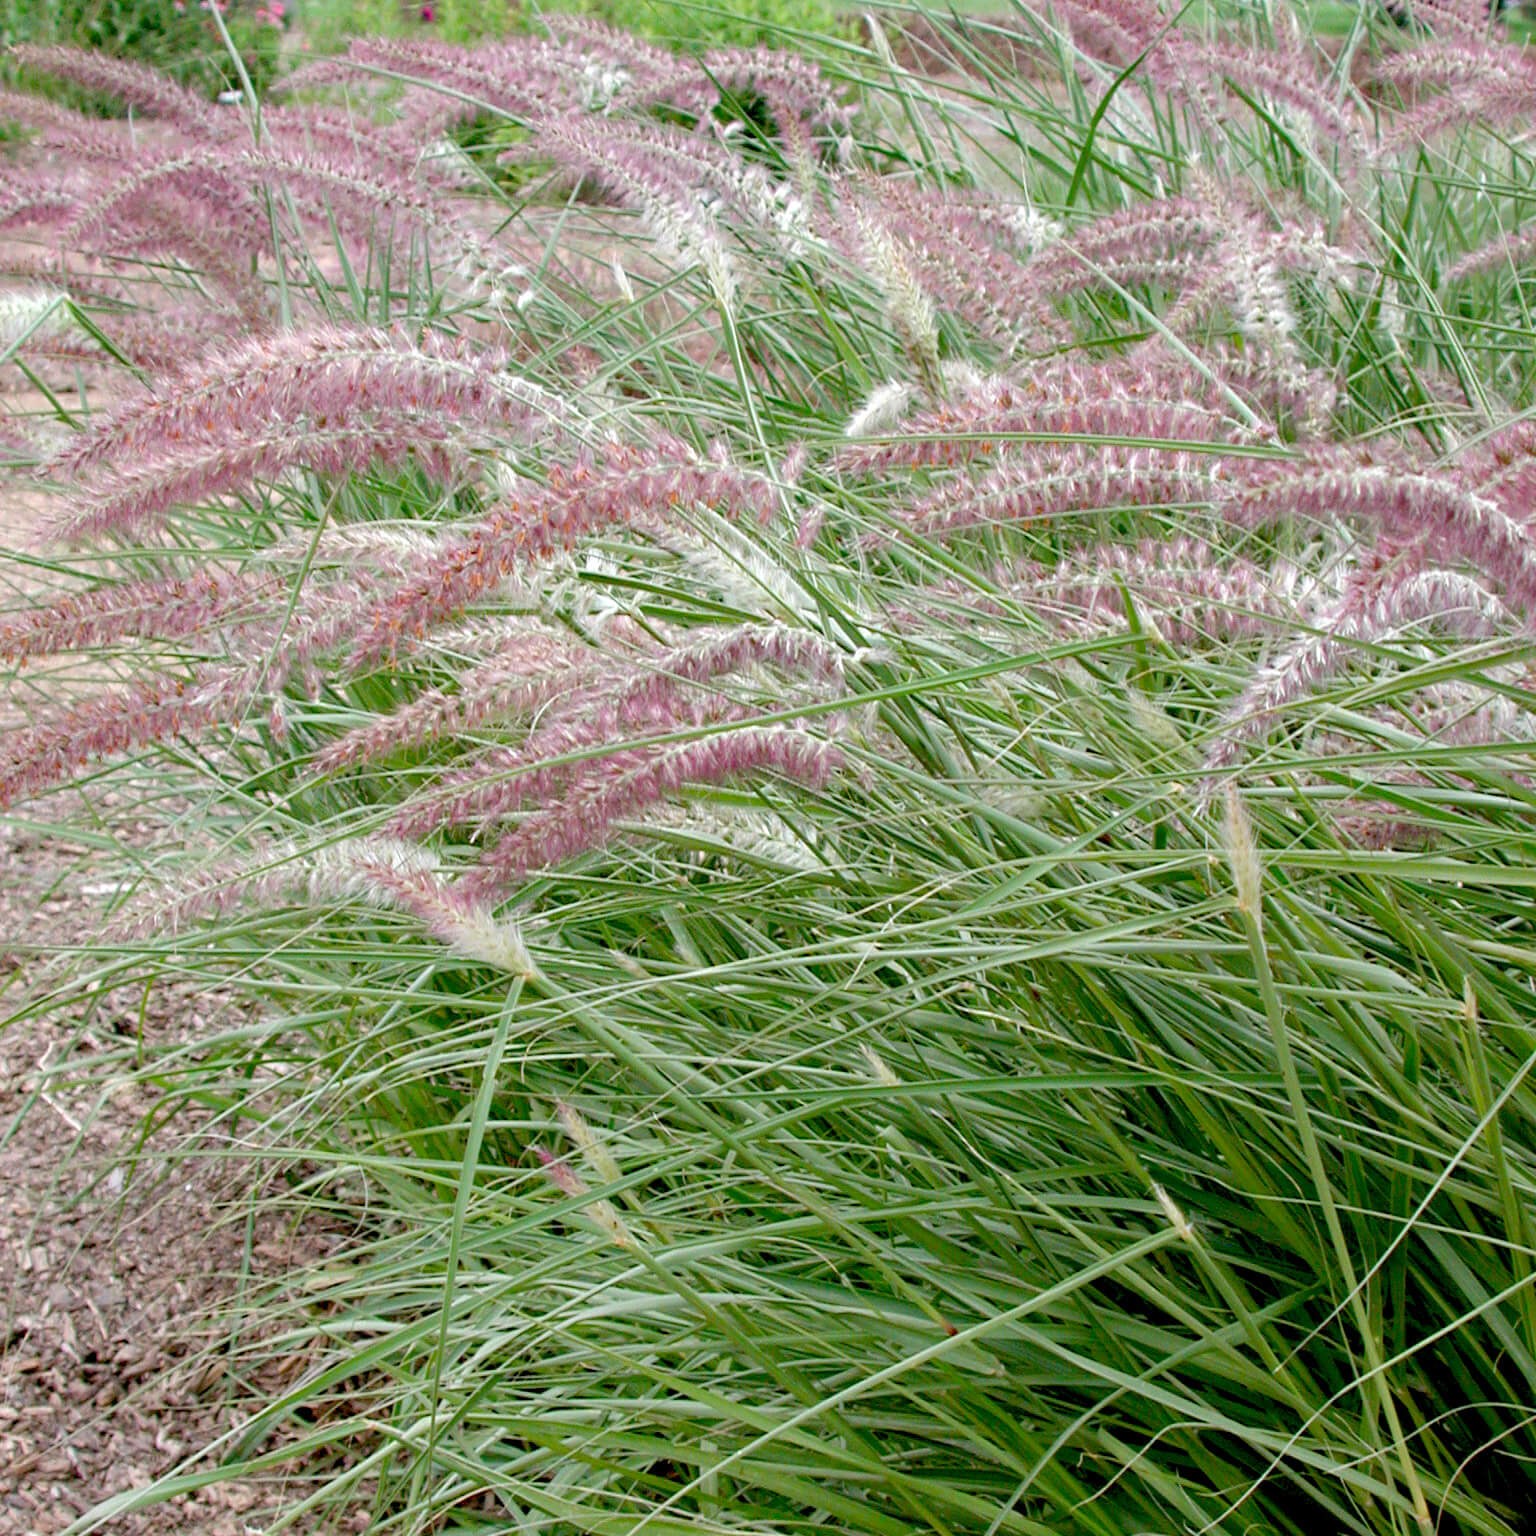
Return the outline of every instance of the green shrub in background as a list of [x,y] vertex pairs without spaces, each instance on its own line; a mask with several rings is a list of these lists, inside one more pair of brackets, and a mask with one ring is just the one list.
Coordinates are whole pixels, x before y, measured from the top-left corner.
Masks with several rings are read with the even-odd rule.
[[753,0],[723,8],[690,0],[561,0],[543,7],[520,6],[511,0],[338,0],[303,0],[297,13],[306,48],[319,54],[340,49],[348,36],[420,34],[459,44],[537,27],[541,11],[589,11],[647,38],[697,53],[713,47],[751,45],[804,33],[837,34],[841,15],[832,0]]
[[469,43],[508,32],[519,24],[520,9],[510,0],[303,0],[297,7],[297,23],[306,51],[323,54],[343,48],[348,37],[362,35],[409,35],[415,33],[454,43]]
[[650,38],[693,52],[713,47],[753,45],[773,39],[782,47],[796,33],[836,34],[839,29],[839,9],[829,0],[755,0],[725,8],[683,0],[606,0],[598,8],[606,18]]
[[[211,96],[240,85],[238,74],[211,10],[195,0],[63,0],[48,9],[22,0],[6,0],[0,8],[0,41],[7,45],[21,42],[67,44],[153,65],[184,84]],[[254,86],[260,91],[275,77],[292,0],[241,0],[223,5],[224,25]],[[78,92],[68,96],[74,105],[83,105]]]

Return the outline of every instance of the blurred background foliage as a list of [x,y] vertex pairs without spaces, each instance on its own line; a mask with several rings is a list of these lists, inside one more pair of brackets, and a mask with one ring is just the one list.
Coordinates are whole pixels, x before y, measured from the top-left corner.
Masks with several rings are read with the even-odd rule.
[[[215,18],[212,0],[59,0],[44,6],[33,0],[0,0],[0,41],[9,46],[17,43],[66,44],[148,64],[211,96],[239,87],[240,80],[218,21],[238,52],[252,83],[260,90],[277,74],[288,45],[287,32],[295,0],[227,0]],[[53,92],[76,106],[87,105],[77,93],[62,87]],[[90,102],[104,112],[108,103]]]
[[[254,85],[262,90],[289,62],[304,55],[339,50],[353,35],[423,36],[460,44],[536,27],[542,9],[582,10],[645,36],[690,51],[730,45],[750,45],[799,33],[834,33],[849,25],[834,0],[742,0],[726,8],[684,0],[560,0],[555,6],[524,6],[512,0],[224,0],[218,14]],[[32,0],[0,0],[0,44],[60,42],[150,64],[211,96],[240,87],[240,81],[209,0],[61,0],[45,7]],[[70,104],[84,105],[76,94]]]

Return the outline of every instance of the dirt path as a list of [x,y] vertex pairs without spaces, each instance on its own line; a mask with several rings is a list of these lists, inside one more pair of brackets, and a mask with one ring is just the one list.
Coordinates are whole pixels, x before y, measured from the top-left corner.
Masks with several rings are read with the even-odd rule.
[[[122,1072],[89,1088],[57,1077],[65,1059],[81,1067],[140,1038],[180,1041],[206,1034],[223,1005],[218,998],[166,989],[147,1000],[112,995],[38,1018],[11,1017],[48,978],[51,959],[92,936],[104,895],[81,849],[0,820],[0,1536],[53,1536],[110,1495],[145,1486],[230,1429],[235,1420],[219,1309],[241,1286],[321,1257],[337,1239],[332,1233],[286,1230],[270,1215],[249,1218],[252,1191],[212,1155],[145,1168],[130,1182],[119,1160],[133,1147],[156,1094]],[[111,1522],[104,1529],[136,1536],[196,1531],[211,1536],[254,1536],[299,1492],[292,1483],[225,1483]],[[45,501],[0,481],[0,609],[12,606],[34,577],[4,553],[33,539]],[[0,701],[0,732],[24,726],[28,702]],[[24,409],[42,402],[11,397],[6,404]],[[366,1517],[345,1528],[366,1530]]]
[[[123,1078],[99,1093],[55,1081],[50,1071],[74,1046],[85,1058],[131,1041],[141,1022],[129,999],[110,999],[87,1019],[77,1013],[9,1024],[0,1034],[0,1424],[0,1536],[52,1536],[108,1495],[144,1486],[232,1427],[218,1309],[242,1282],[317,1257],[315,1236],[286,1234],[270,1216],[254,1221],[247,1270],[243,1189],[208,1159],[143,1172],[129,1184],[118,1159],[131,1148],[155,1094]],[[97,915],[92,883],[66,847],[13,838],[0,845],[0,1012],[19,1002],[27,972],[34,980],[46,966],[44,954],[88,937]],[[264,1529],[286,1490],[247,1482],[225,1485],[113,1522],[108,1529],[140,1536],[181,1531],[244,1536]],[[186,996],[157,997],[143,1021],[148,1036],[183,1038],[209,1028],[208,1005]]]

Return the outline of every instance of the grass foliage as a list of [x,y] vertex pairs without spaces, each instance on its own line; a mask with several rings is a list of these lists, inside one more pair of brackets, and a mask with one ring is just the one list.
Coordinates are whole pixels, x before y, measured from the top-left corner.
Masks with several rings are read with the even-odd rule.
[[[225,1476],[294,1477],[293,1530],[318,1529],[362,1503],[376,1532],[1051,1536],[1189,1532],[1510,1535],[1528,1528],[1536,1450],[1536,953],[1529,611],[1472,640],[1413,623],[1371,632],[1225,757],[1217,752],[1258,670],[1316,631],[1318,609],[1298,606],[1267,629],[1215,621],[1258,599],[1155,610],[1105,556],[1100,620],[1067,623],[1065,561],[1200,534],[1212,572],[1251,562],[1281,597],[1373,547],[1324,520],[1253,529],[1192,500],[1117,494],[942,534],[905,516],[945,471],[847,467],[845,427],[882,385],[914,392],[874,445],[921,435],[939,391],[1001,366],[1020,385],[1162,342],[1246,422],[1266,408],[1234,385],[1244,359],[1295,360],[1304,386],[1224,463],[1290,462],[1317,446],[1455,467],[1530,411],[1536,378],[1528,277],[1515,259],[1454,278],[1455,260],[1529,221],[1532,164],[1521,126],[1469,124],[1392,153],[1335,143],[1276,100],[1234,84],[1221,111],[1080,52],[1044,21],[929,23],[917,61],[885,12],[865,42],[827,42],[822,67],[857,107],[849,159],[794,157],[747,104],[733,140],[807,206],[836,209],[847,172],[1001,203],[1068,228],[1176,193],[1256,209],[1350,252],[1348,279],[1288,270],[1285,345],[1227,303],[1190,330],[1155,277],[1085,285],[1054,304],[1063,339],[1008,351],[938,299],[928,341],[880,245],[729,224],[731,271],[571,173],[486,182],[474,209],[523,269],[494,293],[412,239],[369,247],[345,223],[259,267],[286,312],[503,344],[521,374],[644,444],[669,434],[766,477],[776,504],[761,525],[685,501],[665,537],[609,523],[428,643],[375,666],[327,666],[206,733],[170,735],[71,773],[71,797],[17,805],[24,826],[75,811],[123,883],[122,909],[17,1015],[179,981],[238,999],[219,1033],[173,1049],[130,1046],[94,1071],[137,1071],[164,1092],[152,1146],[183,1155],[252,1164],[264,1200],[346,1235],[324,1265],[244,1290],[225,1340],[240,1426],[151,1489],[127,1492],[74,1529]],[[316,754],[483,659],[483,626],[522,609],[587,645],[625,625],[676,644],[746,622],[807,634],[840,656],[842,690],[807,693],[758,670],[716,684],[739,716],[697,715],[630,734],[665,747],[778,724],[835,745],[844,766],[814,785],[774,772],[697,785],[604,846],[538,865],[494,905],[513,973],[352,884],[311,878],[477,751],[522,739],[502,721],[323,774]],[[27,558],[25,578],[56,593],[166,571],[276,569],[290,613],[353,561],[339,534],[401,536],[479,515],[490,496],[395,460],[349,476],[286,470],[191,502],[147,534]],[[172,679],[223,655],[215,622],[199,634],[83,645],[83,661],[12,676],[12,698],[41,716],[115,667]],[[175,925],[154,918],[201,880],[256,893]],[[458,826],[431,842],[446,871],[473,869],[483,836]],[[492,447],[537,483],[558,451],[510,439]],[[560,761],[596,768],[631,742],[572,740]],[[175,268],[143,273],[147,303],[182,302]],[[996,440],[1014,453],[1072,448],[1055,429]],[[242,1396],[276,1356],[291,1363],[275,1396]],[[1364,60],[1397,44],[1362,23],[1346,42]],[[75,304],[106,338],[118,309]]]

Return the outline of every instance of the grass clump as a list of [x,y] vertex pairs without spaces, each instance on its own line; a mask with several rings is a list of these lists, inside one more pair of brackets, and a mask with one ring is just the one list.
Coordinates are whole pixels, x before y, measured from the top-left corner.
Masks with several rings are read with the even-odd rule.
[[[110,358],[127,376],[112,408],[12,423],[13,453],[57,490],[56,547],[0,627],[0,651],[88,662],[11,680],[32,718],[0,757],[0,797],[32,820],[72,802],[152,828],[117,840],[123,899],[35,1011],[130,981],[233,988],[251,1010],[218,1035],[146,1060],[167,1114],[201,1112],[181,1155],[239,1156],[281,1173],[293,1219],[336,1218],[351,1236],[322,1268],[252,1297],[229,1366],[243,1380],[275,1349],[309,1361],[292,1385],[152,1489],[126,1493],[78,1528],[217,1476],[321,1469],[295,1522],[366,1499],[376,1530],[1007,1532],[1519,1532],[1529,1500],[1536,1334],[1530,1219],[1533,1114],[1531,359],[1524,290],[1529,62],[1478,15],[1439,5],[1406,44],[1360,25],[1341,58],[1317,51],[1286,13],[1178,30],[1160,9],[1072,3],[991,23],[928,21],[920,72],[881,25],[810,57],[723,48],[686,60],[585,19],[475,50],[365,39],[296,82],[336,104],[272,107],[240,138],[168,93],[153,154],[49,117],[36,130],[89,172],[36,184],[19,215],[49,258],[49,324],[18,298],[8,353],[26,369],[48,350]],[[545,177],[515,192],[439,137],[473,114],[500,118]],[[358,103],[378,81],[399,93],[382,127]]]

